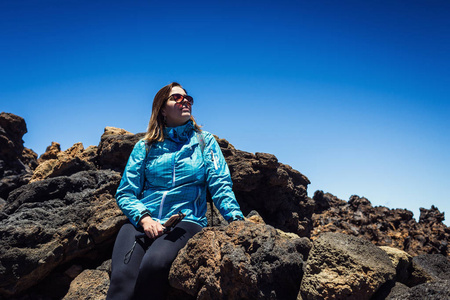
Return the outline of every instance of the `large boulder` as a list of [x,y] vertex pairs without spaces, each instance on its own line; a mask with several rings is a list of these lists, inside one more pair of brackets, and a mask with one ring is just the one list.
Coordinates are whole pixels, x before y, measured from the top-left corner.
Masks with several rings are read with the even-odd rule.
[[46,179],[23,186],[11,192],[7,202],[0,216],[0,296],[15,295],[36,284],[47,276],[57,267],[76,258],[88,257],[94,259],[102,256],[107,253],[112,245],[116,233],[125,220],[122,212],[118,209],[113,196],[120,180],[120,174],[111,170],[79,172],[69,177],[64,176]]
[[307,197],[307,186],[310,182],[306,176],[286,165],[278,162],[277,158],[273,155],[264,153],[252,153],[236,150],[227,140],[216,138],[219,144],[229,167],[233,183],[233,189],[243,212],[247,214],[254,210],[258,212],[267,223],[284,231],[296,233],[301,236],[308,236],[312,227],[311,219],[314,209],[314,201]]
[[182,291],[198,299],[296,299],[301,281],[303,262],[293,243],[288,239],[281,237],[273,227],[246,221],[236,221],[225,227],[206,228],[201,232],[194,236],[180,252],[172,265],[169,277],[171,286]]
[[97,154],[98,154],[97,161],[98,166],[103,169],[111,169],[119,172],[123,172],[129,156],[135,145],[138,141],[144,137],[144,133],[133,134],[125,130],[112,127],[106,127],[100,141]]
[[368,299],[384,284],[394,278],[395,274],[395,269],[386,253],[365,239],[355,237],[339,233],[324,233],[317,238],[313,243],[313,247],[307,260],[305,273],[302,280],[301,289],[301,294],[304,299],[357,299],[359,300]]

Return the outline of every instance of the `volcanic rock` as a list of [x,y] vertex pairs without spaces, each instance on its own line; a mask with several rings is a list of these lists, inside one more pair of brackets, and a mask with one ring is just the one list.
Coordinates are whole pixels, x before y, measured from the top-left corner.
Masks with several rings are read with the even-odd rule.
[[411,288],[404,286],[399,287],[397,286],[393,289],[392,293],[388,295],[385,299],[388,300],[402,300],[406,299],[411,300],[439,300],[450,299],[450,280],[442,280],[434,282],[421,284]]
[[259,213],[266,223],[271,225],[284,231],[296,233],[301,236],[309,236],[309,233],[312,228],[311,218],[314,210],[314,201],[307,197],[306,187],[310,182],[306,176],[286,165],[279,163],[277,159],[274,155],[263,153],[257,153],[255,154],[237,150],[225,139],[217,139],[229,167],[233,183],[233,189],[235,193],[242,210],[245,215],[255,210]]
[[69,176],[80,171],[97,170],[95,163],[96,147],[92,146],[85,150],[82,143],[77,143],[65,151],[61,151],[57,152],[60,148],[58,143],[52,143],[52,145],[48,147],[46,152],[39,159],[40,163],[34,171],[30,183],[48,178],[60,176]]
[[443,222],[443,214],[434,206],[429,210],[422,208],[420,221],[416,222],[411,211],[404,209],[391,209],[381,206],[373,207],[368,199],[354,195],[350,197],[348,202],[341,200],[330,194],[316,191],[314,198],[315,202],[319,203],[312,218],[313,228],[311,235],[313,239],[323,232],[339,232],[365,238],[380,246],[388,246],[403,250],[413,256],[430,253],[439,253],[449,257],[450,250],[448,246],[450,239],[450,229]]
[[25,120],[22,118],[13,114],[9,113],[2,112],[0,115],[0,157],[7,160],[12,160],[20,158],[22,152],[24,148],[23,143],[22,137],[27,131]]
[[395,270],[387,254],[382,250],[364,239],[351,236],[339,233],[323,233],[313,242],[313,246],[306,264],[306,268],[301,285],[301,292],[303,299],[369,299],[375,292],[379,288],[388,281],[393,279],[395,275]]
[[73,280],[67,293],[62,300],[76,300],[80,299],[93,300],[104,300],[106,296],[109,287],[110,275],[110,267],[112,261],[108,260],[98,268],[93,270],[89,269],[85,270]]
[[[307,197],[306,189],[309,181],[304,175],[281,163],[271,154],[246,152],[237,150],[225,140],[216,138],[229,165],[237,199],[248,221],[237,221],[228,226],[215,207],[208,206],[208,223],[215,228],[207,228],[193,238],[181,252],[171,271],[172,288],[168,299],[278,299],[309,299],[333,294],[337,300],[345,295],[360,299],[383,299],[400,295],[406,299],[417,294],[423,299],[432,299],[434,293],[445,298],[448,288],[447,274],[449,230],[443,223],[444,215],[435,207],[421,210],[419,222],[414,221],[412,212],[405,209],[389,209],[385,207],[373,207],[365,197],[352,196],[348,202],[321,191],[316,192],[313,199]],[[18,299],[61,299],[65,294],[67,299],[104,299],[108,284],[108,275],[113,241],[118,230],[126,219],[118,208],[113,197],[129,155],[135,144],[144,134],[132,134],[122,129],[107,127],[98,145],[85,148],[80,142],[63,152],[55,141],[39,159],[39,171],[35,152],[23,147],[22,135],[26,130],[24,119],[4,112],[0,117],[0,239],[0,297]],[[411,258],[408,254],[413,256],[440,252],[441,256]],[[302,280],[303,259],[308,261],[307,272]],[[348,235],[336,234],[322,234],[328,231],[342,232]],[[35,168],[35,182],[28,183]],[[379,249],[367,241],[380,246],[390,246]],[[409,287],[399,282],[408,282]]]
[[410,274],[409,273],[412,266],[412,256],[404,251],[394,248],[386,246],[380,246],[380,248],[388,254],[391,261],[396,270],[396,281],[406,284],[408,282]]
[[111,127],[106,127],[98,146],[98,156],[97,160],[98,166],[102,169],[111,169],[119,172],[123,172],[129,156],[135,145],[138,141],[144,137],[144,133],[137,134],[135,135],[125,130]]
[[408,283],[409,286],[414,286],[422,283],[438,281],[443,280],[450,280],[450,260],[446,257],[440,254],[428,254],[416,256],[412,260],[412,271],[410,279]]
[[117,207],[113,196],[120,180],[120,175],[116,172],[108,170],[79,172],[69,177],[64,176],[46,179],[23,186],[11,192],[0,218],[0,295],[7,296],[19,293],[41,281],[55,268],[76,258],[89,257],[93,259],[103,257],[105,249],[111,248],[116,233],[126,219]]
[[25,120],[22,118],[13,114],[1,112],[0,117],[0,198],[7,199],[9,193],[13,190],[23,185],[28,183],[31,177],[32,171],[37,165],[36,159],[38,155],[31,150],[24,147],[22,137],[27,131]]
[[206,228],[192,238],[181,251],[172,265],[169,277],[171,285],[198,299],[295,299],[298,293],[302,272],[302,259],[289,239],[281,238],[273,227],[245,221],[236,221],[225,227]]

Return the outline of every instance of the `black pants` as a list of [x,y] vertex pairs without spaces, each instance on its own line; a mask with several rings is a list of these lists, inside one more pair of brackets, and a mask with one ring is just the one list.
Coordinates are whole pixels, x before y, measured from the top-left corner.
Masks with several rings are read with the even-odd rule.
[[[176,257],[180,249],[184,247],[188,240],[203,228],[195,223],[182,221],[169,233],[152,240],[146,237],[136,239],[135,236],[141,232],[134,227],[131,223],[124,224],[119,232],[115,242],[112,257],[111,279],[107,297],[108,300],[118,299],[120,300],[133,299],[165,299],[168,287],[168,276],[172,262]],[[135,241],[137,241],[128,263],[124,258],[133,246]]]

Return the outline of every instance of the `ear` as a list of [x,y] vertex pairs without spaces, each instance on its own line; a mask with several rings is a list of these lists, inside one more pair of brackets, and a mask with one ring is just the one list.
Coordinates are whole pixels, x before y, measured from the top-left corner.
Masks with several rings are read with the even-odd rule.
[[161,113],[165,118],[167,115],[165,109],[166,108],[161,108],[160,113],[161,111]]

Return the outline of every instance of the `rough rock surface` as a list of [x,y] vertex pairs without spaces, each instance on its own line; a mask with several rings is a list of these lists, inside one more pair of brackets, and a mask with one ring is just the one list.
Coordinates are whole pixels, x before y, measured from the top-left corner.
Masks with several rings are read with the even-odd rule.
[[0,198],[7,199],[9,193],[13,190],[23,185],[28,183],[31,177],[32,171],[37,165],[37,154],[31,150],[24,147],[22,137],[27,131],[25,120],[18,116],[8,113],[1,112],[0,117]]
[[412,256],[405,252],[401,250],[394,248],[386,246],[380,246],[380,248],[387,253],[392,263],[396,270],[396,281],[406,284],[409,278],[409,273],[412,266]]
[[338,233],[324,233],[315,240],[307,261],[305,273],[302,280],[301,287],[301,291],[303,299],[369,299],[375,292],[379,288],[388,281],[393,279],[395,275],[395,270],[388,256],[385,252],[364,239],[354,237]]
[[307,197],[307,186],[310,182],[306,176],[286,165],[279,163],[277,159],[274,155],[263,153],[259,153],[253,154],[235,149],[229,142],[224,139],[218,139],[218,142],[227,161],[233,181],[233,188],[242,210],[245,215],[255,209],[262,217],[266,223],[288,232],[293,232],[301,236],[308,236],[312,227],[311,218],[314,208],[314,203],[311,199]]
[[428,255],[421,255],[417,256],[412,259],[412,270],[410,278],[408,284],[410,286],[414,286],[422,283],[431,282],[442,280],[450,280],[450,260],[446,257],[440,254],[432,254]]
[[413,256],[429,253],[440,253],[446,256],[450,256],[450,228],[443,224],[443,213],[440,213],[436,207],[432,206],[430,210],[422,208],[419,222],[414,221],[412,211],[404,209],[391,209],[381,206],[373,207],[368,199],[356,196],[352,196],[348,202],[341,200],[330,194],[316,191],[314,198],[316,205],[316,209],[312,218],[314,228],[311,235],[313,239],[322,232],[339,232],[351,235],[363,237],[377,245],[394,247],[405,251]]
[[129,156],[135,145],[140,139],[144,137],[143,133],[134,135],[122,129],[110,127],[106,127],[99,144],[97,155],[98,153],[97,162],[98,166],[103,169],[111,169],[119,172],[123,172]]
[[273,227],[245,221],[236,221],[225,227],[206,228],[200,233],[194,236],[180,252],[173,264],[169,276],[171,285],[198,299],[296,299],[302,274],[302,261],[293,244],[287,239],[281,238]]
[[0,115],[0,156],[6,159],[10,159],[12,160],[20,157],[23,150],[24,149],[22,137],[27,131],[25,120],[22,118],[13,114],[2,112]]
[[94,270],[89,269],[85,270],[80,274],[71,282],[69,290],[63,299],[66,300],[77,300],[81,299],[92,300],[101,300],[105,299],[109,287],[110,275],[110,267],[111,261],[109,260]]
[[56,143],[52,143],[52,145],[48,147],[46,152],[39,159],[40,163],[34,171],[30,182],[42,180],[46,178],[70,175],[81,171],[96,170],[95,161],[96,147],[91,146],[85,150],[82,143],[77,143],[65,151],[56,152],[61,147]]
[[118,228],[125,220],[113,197],[121,176],[112,170],[79,172],[69,177],[56,177],[28,184],[11,192],[6,205],[0,215],[0,295],[10,295],[18,293],[34,285],[46,277],[56,267],[76,258],[87,255],[93,258],[102,256],[106,248],[110,248]]
[[[37,154],[23,146],[22,136],[26,131],[25,121],[16,115],[1,113],[0,121],[0,298],[27,300],[71,299],[82,298],[103,299],[107,288],[108,267],[100,264],[111,257],[112,244],[119,227],[126,220],[115,204],[113,195],[129,155],[135,144],[144,134],[132,134],[122,129],[107,127],[98,145],[85,148],[79,143],[63,152],[55,141],[37,161]],[[444,216],[437,208],[423,209],[418,223],[408,210],[373,207],[367,199],[354,196],[347,202],[318,190],[312,200],[306,196],[307,178],[291,168],[278,162],[274,155],[259,153],[254,154],[237,150],[225,140],[217,139],[229,165],[237,198],[247,218],[256,223],[236,232],[239,223],[252,224],[248,222],[233,223],[229,228],[218,213],[212,215],[208,204],[208,221],[218,228],[204,230],[201,238],[192,240],[189,256],[183,255],[189,265],[198,266],[194,279],[185,280],[179,273],[175,278],[182,290],[172,289],[169,299],[206,299],[222,288],[218,298],[233,295],[241,299],[241,290],[248,294],[248,299],[268,298],[295,299],[301,280],[301,258],[310,262],[316,259],[310,259],[312,243],[322,232],[335,231],[366,239],[377,245],[388,246],[403,250],[413,256],[420,254],[439,253],[449,257],[449,228],[442,223]],[[371,261],[359,251],[366,246],[338,252],[334,248],[322,254],[335,265],[330,264],[328,274],[336,275],[333,282],[344,282],[332,288],[344,290],[347,285],[363,298],[364,287],[369,290],[365,296],[375,292],[373,300],[384,299],[399,293],[409,296],[420,295],[422,299],[435,299],[433,295],[446,295],[449,282],[441,279],[446,277],[446,263],[441,256],[422,257],[416,258],[410,268],[405,266],[409,258],[403,251],[384,248],[396,267],[396,277],[377,288],[378,284],[384,280],[373,270]],[[358,276],[350,277],[344,271],[353,267],[361,274],[368,272],[368,284]],[[323,273],[318,272],[307,279],[311,282],[320,283]],[[191,286],[195,281],[201,291],[194,296],[185,292],[196,290]],[[28,183],[38,164],[40,172],[34,172],[36,182]],[[310,293],[310,286],[305,285],[305,295]],[[207,268],[199,265],[200,261],[210,264]],[[410,287],[400,284],[406,279]],[[300,266],[292,271],[293,265]]]
[[384,299],[389,300],[406,300],[404,299],[413,300],[443,300],[450,299],[450,280],[435,281],[437,282],[427,283],[421,284],[411,288],[407,288],[406,286],[398,287],[398,286]]

